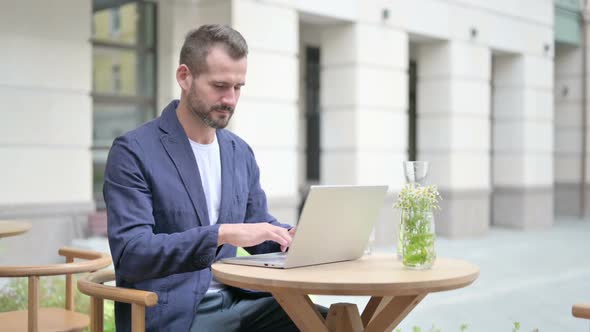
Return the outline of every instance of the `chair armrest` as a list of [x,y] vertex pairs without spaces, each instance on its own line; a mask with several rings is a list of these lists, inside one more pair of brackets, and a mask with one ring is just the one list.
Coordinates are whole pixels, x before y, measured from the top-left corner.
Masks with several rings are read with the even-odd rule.
[[149,307],[156,305],[158,301],[158,297],[156,293],[147,291],[126,288],[106,285],[102,283],[115,280],[115,273],[111,270],[104,270],[92,273],[85,277],[78,280],[77,282],[78,288],[83,294],[102,299],[106,299],[125,303],[136,304]]
[[572,307],[572,315],[576,317],[590,319],[590,304],[574,304]]
[[96,271],[110,265],[112,261],[110,255],[96,251],[76,249],[64,247],[59,250],[60,255],[68,256],[74,258],[81,258],[86,259],[83,261],[60,264],[41,265],[33,266],[0,266],[0,277],[17,277],[61,275]]
[[[98,252],[90,250],[81,249],[69,247],[63,247],[58,250],[58,254],[61,256],[68,258],[76,258],[88,260],[96,259],[97,258],[97,254]],[[107,254],[102,254],[105,255]]]

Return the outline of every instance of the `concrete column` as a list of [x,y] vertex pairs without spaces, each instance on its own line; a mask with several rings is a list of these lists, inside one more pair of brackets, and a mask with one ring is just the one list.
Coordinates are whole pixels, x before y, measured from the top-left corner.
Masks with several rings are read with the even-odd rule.
[[[555,213],[559,216],[578,216],[587,214],[590,206],[590,193],[589,189],[590,175],[590,147],[589,132],[590,118],[588,114],[590,107],[588,94],[590,86],[588,79],[590,68],[590,27],[587,22],[581,26],[585,32],[581,35],[587,39],[578,46],[562,44],[557,46],[555,56],[555,196]],[[590,4],[586,3],[582,11],[586,21],[590,20]],[[587,66],[585,74],[583,67],[584,47],[586,47]],[[583,144],[586,140],[586,152],[583,154]],[[584,96],[584,80],[586,80],[586,96]],[[583,121],[583,114],[586,110],[586,122]],[[581,171],[585,165],[585,174]],[[582,197],[586,199],[582,205]],[[582,195],[582,186],[584,186],[584,192]],[[583,177],[586,178],[583,185]],[[586,132],[584,139],[584,128]]]
[[[2,250],[10,254],[0,254],[0,264],[15,264],[21,259],[31,262],[57,259],[57,249],[82,233],[76,226],[84,223],[85,217],[94,207],[92,196],[92,167],[91,148],[92,119],[90,94],[92,69],[91,32],[91,1],[65,0],[57,1],[50,6],[41,6],[36,0],[0,1],[0,43],[2,47],[0,54],[0,115],[0,219],[27,219],[33,223],[33,230],[17,238],[2,239]],[[26,252],[32,242],[44,248],[44,252]]]
[[442,235],[456,237],[483,234],[489,229],[490,181],[490,72],[491,54],[487,47],[466,42],[452,41],[423,44],[418,46],[417,118],[418,144],[418,159],[431,161],[430,182],[439,186],[443,198],[441,211],[437,217],[437,232]]
[[[295,223],[298,198],[297,163],[298,40],[298,21],[297,14],[291,1],[226,0],[214,1],[208,0],[192,1],[178,0],[159,2],[159,53],[160,58],[159,73],[160,80],[158,105],[163,108],[172,98],[179,98],[180,92],[175,77],[181,45],[187,32],[204,24],[218,23],[231,25],[245,37],[249,45],[248,74],[236,112],[228,128],[243,138],[252,146],[261,170],[261,180],[268,197],[271,213],[283,222]],[[273,18],[272,28],[269,28],[268,21],[260,18]]]
[[553,67],[552,58],[548,57],[522,56],[494,56],[493,73],[494,98],[493,121],[494,129],[493,138],[493,224],[524,229],[551,226],[554,220],[553,203],[553,111]]
[[[298,60],[299,44],[299,26],[298,17],[292,1],[275,1],[233,0],[232,5],[232,26],[242,33],[249,44],[248,75],[239,105],[232,121],[232,130],[242,137],[253,147],[261,172],[261,181],[269,199],[269,207],[272,214],[280,220],[292,224],[296,222],[299,199],[298,164],[298,133],[299,64]],[[272,18],[272,27],[269,26],[269,21],[265,18]]]
[[[585,115],[586,120],[583,124],[585,131],[584,137],[585,145],[584,157],[585,161],[584,165],[585,169],[584,176],[585,179],[584,184],[584,193],[583,216],[586,217],[590,210],[590,185],[588,185],[590,182],[590,124],[590,4],[585,0],[582,12],[584,18],[583,21],[582,28],[584,32],[582,35],[585,43],[581,44],[585,49],[585,57],[586,67],[583,78],[585,84],[581,85],[582,89],[585,93],[584,97],[582,98],[584,107],[583,111]],[[585,90],[583,87],[585,85]]]
[[157,104],[159,113],[173,99],[178,99],[180,96],[180,90],[175,78],[175,73],[178,66],[180,51],[186,35],[190,30],[195,29],[204,24],[211,24],[215,23],[231,25],[231,0],[220,0],[216,1],[204,0],[187,1],[185,0],[158,0],[158,7],[157,41],[158,49],[158,93]]
[[348,24],[325,29],[322,38],[322,93],[321,97],[322,117],[322,183],[337,184],[387,184],[398,190],[403,182],[401,162],[407,158],[407,56],[408,42],[407,35],[403,32],[383,26],[356,24]]
[[[322,153],[321,182],[327,184],[387,184],[393,192],[399,192],[403,183],[402,161],[407,160],[407,127],[408,87],[407,83],[408,49],[408,38],[405,32],[380,24],[342,24],[324,28],[322,35],[321,71]],[[376,240],[380,246],[394,241],[393,230],[397,221],[392,215],[393,209],[388,202],[376,233]]]
[[582,61],[583,52],[580,47],[570,46],[560,46],[556,48],[555,61],[555,144],[554,158],[555,190],[555,215],[560,216],[579,216],[581,212],[581,200],[582,162],[582,82],[583,84]]

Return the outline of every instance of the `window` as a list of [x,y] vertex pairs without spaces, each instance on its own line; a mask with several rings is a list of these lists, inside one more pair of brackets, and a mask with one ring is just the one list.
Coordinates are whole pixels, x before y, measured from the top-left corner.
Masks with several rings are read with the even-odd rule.
[[110,14],[110,31],[111,35],[115,35],[119,33],[121,28],[121,14],[119,6],[111,9]]
[[417,62],[414,60],[410,60],[408,69],[409,81],[408,98],[409,102],[408,117],[408,160],[412,161],[417,160],[417,93],[416,95],[417,87]]
[[138,126],[156,115],[156,11],[156,3],[147,0],[123,1],[107,1],[95,0],[93,12],[93,35],[92,39],[93,49],[93,145],[92,149],[93,163],[93,188],[98,209],[103,209],[102,188],[104,169],[108,152],[113,141],[116,137]]
[[117,93],[121,90],[121,66],[118,64],[113,64],[112,67],[112,75],[111,73],[112,79],[112,93],[116,94]]
[[321,153],[320,130],[321,126],[320,111],[320,49],[316,47],[306,47],[306,98],[305,102],[306,108],[305,112],[306,120],[306,179],[308,183],[318,183],[320,180],[320,166]]

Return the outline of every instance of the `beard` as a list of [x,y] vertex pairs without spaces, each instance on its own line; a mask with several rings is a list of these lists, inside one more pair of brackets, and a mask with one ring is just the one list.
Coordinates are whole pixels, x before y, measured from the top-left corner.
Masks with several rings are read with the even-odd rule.
[[[190,112],[198,118],[204,123],[208,126],[215,129],[221,129],[225,128],[228,124],[234,112],[234,108],[230,106],[221,104],[209,106],[202,100],[196,95],[195,90],[191,90],[188,95],[188,104]],[[226,115],[224,114],[215,118],[215,111],[226,111],[230,114]]]

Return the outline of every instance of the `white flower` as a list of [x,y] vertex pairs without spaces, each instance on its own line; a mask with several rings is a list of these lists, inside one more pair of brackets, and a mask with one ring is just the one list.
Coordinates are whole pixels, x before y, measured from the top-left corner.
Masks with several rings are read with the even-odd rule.
[[442,198],[436,186],[432,185],[426,186],[420,186],[419,184],[409,183],[404,186],[399,194],[398,199],[394,205],[395,208],[404,209],[439,209],[439,202]]

